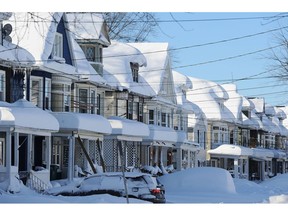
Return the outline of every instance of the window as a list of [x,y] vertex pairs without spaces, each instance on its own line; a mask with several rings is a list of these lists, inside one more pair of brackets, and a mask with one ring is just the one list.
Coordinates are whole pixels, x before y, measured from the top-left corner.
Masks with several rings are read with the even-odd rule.
[[95,90],[91,90],[90,95],[91,95],[90,98],[91,102],[90,100],[91,114],[95,114],[96,112],[96,91]]
[[152,124],[153,126],[154,122],[154,110],[149,110],[149,124]]
[[130,95],[129,95],[127,103],[127,118],[129,119],[133,119],[133,97]]
[[144,118],[143,117],[143,113],[144,105],[143,107],[144,101],[143,97],[142,99],[141,97],[139,100],[139,111],[138,120],[139,122],[143,122]]
[[161,126],[166,127],[166,113],[161,113]]
[[5,101],[5,71],[0,70],[0,101]]
[[97,109],[97,114],[100,115],[101,113],[101,95],[99,94],[97,94],[97,100],[96,98],[97,102],[97,105],[96,103]]
[[87,108],[88,104],[88,90],[86,89],[79,89],[79,97],[78,95],[79,101],[79,113],[87,113],[88,107]]
[[66,83],[59,83],[53,82],[52,84],[51,93],[51,101],[52,111],[59,112],[64,112],[62,111],[68,112],[70,111],[71,103],[71,85]]
[[45,101],[45,107],[44,105],[45,109],[46,109],[50,110],[51,108],[51,80],[46,78],[45,79],[45,99],[44,103]]
[[99,44],[82,44],[80,45],[85,55],[85,56],[89,62],[96,62],[101,63],[103,62],[102,51],[102,46]]
[[52,51],[52,56],[63,57],[63,38],[62,34],[56,32]]
[[139,67],[139,64],[138,63],[134,63],[130,62],[130,65],[132,73],[133,80],[134,82],[138,82]]
[[31,80],[31,92],[30,90],[31,98],[30,96],[31,100],[31,101],[34,105],[39,107],[42,108],[42,92],[43,94],[42,87],[42,78],[40,78],[32,77]]

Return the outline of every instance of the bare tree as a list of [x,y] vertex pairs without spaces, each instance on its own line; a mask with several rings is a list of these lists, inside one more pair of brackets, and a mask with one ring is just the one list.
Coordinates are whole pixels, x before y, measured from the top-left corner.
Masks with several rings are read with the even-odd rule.
[[154,13],[142,12],[107,12],[102,14],[103,15],[109,29],[109,35],[112,40],[116,40],[126,42],[142,42],[146,40],[149,35],[155,32],[158,25],[156,16]]
[[288,30],[284,28],[279,34],[275,35],[275,40],[277,45],[279,45],[278,47],[273,49],[268,58],[273,61],[272,62],[272,71],[273,75],[279,79],[280,81],[284,81],[287,82],[288,80]]

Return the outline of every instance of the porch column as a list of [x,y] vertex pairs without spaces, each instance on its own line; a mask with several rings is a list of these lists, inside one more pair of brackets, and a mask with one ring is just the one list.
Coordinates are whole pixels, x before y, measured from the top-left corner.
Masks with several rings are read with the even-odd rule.
[[262,179],[262,182],[265,178],[265,165],[266,161],[262,161],[260,162],[261,164],[260,178],[261,181]]
[[27,171],[30,172],[32,168],[32,144],[33,140],[32,138],[32,134],[28,134],[27,145]]
[[[227,164],[228,160],[228,158],[223,158],[223,164],[224,162],[223,167],[223,168],[227,170],[228,168]],[[219,159],[220,161],[220,158]]]
[[158,160],[159,150],[159,146],[156,146],[155,148],[155,152],[154,156],[153,165],[153,167],[155,163],[158,167],[159,163],[158,165],[159,158]]
[[19,165],[19,149],[18,151],[19,145],[19,134],[18,132],[14,132],[14,164],[17,168]]
[[68,181],[72,181],[73,180],[74,172],[74,153],[75,143],[75,139],[74,135],[70,136],[69,137],[69,153],[68,166],[68,170],[67,175]]
[[238,158],[234,158],[234,178],[238,178],[237,179],[239,178],[238,167],[239,167],[238,162]]
[[10,190],[11,182],[11,170],[12,172],[11,167],[11,134],[10,129],[6,131],[6,170],[8,178],[8,191]]
[[244,170],[245,177],[248,181],[249,179],[249,159],[248,157],[245,161]]
[[46,136],[45,139],[45,154],[46,168],[50,173],[51,157],[51,136]]
[[242,178],[243,174],[243,160],[245,159],[239,159],[239,173],[241,176]]

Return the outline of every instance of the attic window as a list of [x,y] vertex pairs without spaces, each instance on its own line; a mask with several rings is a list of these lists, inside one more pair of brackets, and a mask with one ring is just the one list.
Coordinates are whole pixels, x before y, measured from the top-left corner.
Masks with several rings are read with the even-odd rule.
[[137,63],[130,62],[130,65],[132,73],[133,80],[134,82],[138,82],[139,68],[139,64]]
[[59,33],[56,32],[52,51],[52,56],[55,57],[55,56],[60,57],[62,58],[63,56],[63,35]]

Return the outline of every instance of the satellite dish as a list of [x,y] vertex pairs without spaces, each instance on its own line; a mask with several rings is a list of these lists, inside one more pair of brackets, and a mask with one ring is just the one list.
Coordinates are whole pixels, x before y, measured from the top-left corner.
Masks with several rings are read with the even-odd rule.
[[10,43],[12,42],[12,38],[8,35],[3,38]]
[[3,28],[3,34],[6,36],[10,35],[12,31],[12,25],[10,24],[5,24]]

